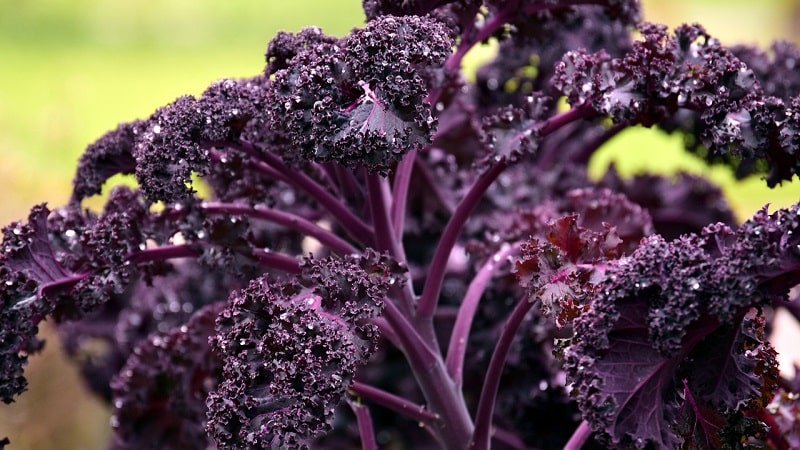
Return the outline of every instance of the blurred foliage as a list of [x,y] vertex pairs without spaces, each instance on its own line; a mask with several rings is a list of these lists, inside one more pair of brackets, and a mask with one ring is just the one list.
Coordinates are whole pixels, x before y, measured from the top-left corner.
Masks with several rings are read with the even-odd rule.
[[[199,94],[213,79],[249,76],[261,71],[266,44],[278,29],[295,31],[306,25],[319,25],[328,33],[341,35],[364,21],[359,0],[272,0],[223,2],[208,0],[139,0],[131,2],[112,0],[0,0],[0,153],[4,159],[0,167],[0,222],[5,223],[25,216],[32,203],[46,201],[56,205],[65,202],[74,165],[84,146],[118,123],[149,115],[154,109],[183,94]],[[72,367],[58,356],[57,342],[51,338],[44,355],[32,359],[28,372],[32,389],[11,406],[0,406],[0,437],[11,436],[13,449],[104,449],[108,431],[108,410],[85,395]],[[699,21],[724,42],[756,42],[763,45],[780,36],[796,38],[797,1],[763,0],[757,3],[743,0],[669,1],[645,0],[645,16],[650,20],[674,25],[688,21]],[[624,133],[595,159],[592,170],[599,174],[613,158],[624,173],[655,169],[661,171],[682,168],[707,174],[723,184],[742,218],[769,199],[780,205],[796,202],[800,194],[797,183],[769,192],[758,179],[734,184],[728,172],[708,168],[682,153],[679,137],[665,137],[652,129]]]
[[[295,31],[306,25],[318,25],[328,33],[341,35],[364,22],[359,1],[295,0],[291,1],[221,2],[206,0],[140,0],[128,3],[108,0],[31,0],[24,2],[0,0],[0,153],[4,157],[0,169],[0,220],[3,224],[26,216],[31,204],[44,201],[57,205],[66,201],[75,164],[84,147],[119,122],[148,116],[154,109],[184,94],[198,94],[216,78],[252,76],[263,69],[263,54],[270,38],[279,30]],[[72,366],[60,355],[57,339],[45,329],[49,341],[44,353],[32,359],[27,371],[31,389],[10,406],[0,405],[0,437],[9,436],[15,450],[50,449],[104,449],[109,431],[107,408],[86,394]]]
[[32,0],[25,2],[0,1],[0,150],[5,160],[0,170],[0,192],[4,199],[0,213],[2,223],[24,216],[31,203],[41,201],[60,204],[67,198],[67,188],[75,162],[85,146],[120,122],[148,116],[156,108],[183,94],[198,94],[212,81],[220,78],[251,76],[263,70],[263,54],[270,38],[280,29],[294,31],[311,24],[319,25],[328,33],[342,35],[364,20],[359,1],[296,0],[292,1],[227,2],[177,0],[122,2],[107,0]]

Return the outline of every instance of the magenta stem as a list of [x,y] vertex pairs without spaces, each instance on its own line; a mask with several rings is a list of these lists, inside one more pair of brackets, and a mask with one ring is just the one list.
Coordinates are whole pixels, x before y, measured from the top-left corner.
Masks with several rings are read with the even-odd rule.
[[162,261],[172,259],[188,257],[196,257],[202,254],[202,250],[198,249],[198,245],[191,244],[189,245],[167,245],[153,248],[149,248],[144,250],[135,252],[128,256],[128,260],[135,264],[140,264],[155,261]]
[[473,425],[461,392],[447,373],[441,356],[430,348],[415,329],[391,301],[386,301],[383,312],[387,321],[395,331],[405,356],[430,409],[440,419],[430,427],[440,447],[447,450],[461,450],[465,449],[473,432]]
[[[387,253],[398,259],[403,253],[396,239],[384,192],[383,184],[384,180],[380,175],[374,174],[366,174],[367,189],[367,193],[373,225],[376,246],[378,251]],[[399,261],[404,261],[404,258]]]
[[521,246],[519,242],[511,245],[505,243],[502,248],[488,259],[479,270],[469,285],[458,312],[449,343],[445,362],[448,372],[458,386],[462,386],[463,380],[463,368],[469,332],[481,298],[493,275],[507,260],[510,256],[518,252]]
[[507,166],[506,160],[497,163],[481,174],[457,207],[447,224],[441,236],[430,265],[430,270],[417,307],[417,317],[422,321],[430,321],[435,311],[446,272],[448,259],[460,233],[470,214],[486,191]]
[[258,259],[261,264],[268,266],[272,268],[295,274],[299,274],[301,271],[298,259],[281,253],[274,252],[258,249],[254,249],[252,252],[254,256]]
[[475,418],[475,429],[469,449],[484,450],[489,450],[490,446],[492,419],[493,413],[502,373],[506,360],[517,332],[524,319],[534,304],[531,299],[525,298],[517,304],[503,327],[498,341],[488,367],[479,400],[478,407]]
[[505,11],[499,11],[490,21],[485,23],[467,39],[462,41],[454,53],[449,56],[444,66],[446,73],[452,73],[459,70],[462,61],[465,55],[477,44],[486,40],[490,37],[504,25],[508,17]]
[[590,103],[588,102],[572,108],[564,112],[558,114],[547,119],[542,123],[537,123],[534,127],[538,128],[538,135],[543,138],[556,131],[565,125],[597,114],[592,108]]
[[348,402],[355,415],[361,441],[361,446],[362,450],[378,450],[378,446],[376,441],[374,429],[369,409],[355,400],[348,400]]
[[439,203],[444,207],[447,213],[451,215],[455,210],[455,205],[450,201],[449,197],[442,192],[442,190],[430,170],[421,159],[417,158],[415,161],[415,165],[416,173],[418,173],[426,185],[426,190],[430,195],[434,196]]
[[[396,237],[391,220],[389,208],[387,204],[389,194],[385,179],[377,174],[366,174],[368,200],[373,221],[374,239],[379,251],[387,253],[404,265],[406,261],[405,252],[401,242]],[[406,273],[406,280],[402,287],[394,290],[398,297],[404,314],[408,317],[412,315],[414,306],[415,296],[410,275]]]
[[411,419],[412,420],[430,426],[440,418],[436,415],[423,406],[412,402],[404,398],[386,391],[358,381],[354,381],[349,388],[352,393],[365,400],[374,403]]
[[395,175],[392,192],[391,218],[396,238],[402,240],[405,222],[405,218],[411,177],[417,156],[417,150],[412,150],[403,157],[395,171]]
[[[479,177],[459,204],[447,224],[436,249],[430,267],[430,272],[418,304],[417,315],[420,320],[424,322],[429,321],[435,310],[446,272],[447,261],[463,226],[468,219],[470,214],[486,191],[507,166],[507,161],[501,160],[482,174]],[[538,124],[540,137],[545,137],[567,124],[592,114],[591,108],[587,105],[582,105],[552,117],[541,124]]]
[[573,433],[566,445],[564,446],[564,450],[580,450],[587,440],[588,440],[592,433],[591,427],[589,425],[586,421],[582,421]]
[[367,245],[372,244],[363,240],[372,236],[372,231],[366,223],[355,215],[336,197],[309,176],[286,165],[278,156],[266,151],[259,151],[255,145],[245,140],[240,140],[235,149],[247,149],[246,154],[257,154],[259,159],[278,172],[282,173],[282,180],[306,192],[318,201],[336,220],[352,238]]
[[356,248],[331,232],[300,216],[263,206],[253,206],[242,204],[215,202],[204,202],[200,208],[210,213],[235,214],[261,219],[282,225],[310,237],[314,238],[340,255],[358,253]]

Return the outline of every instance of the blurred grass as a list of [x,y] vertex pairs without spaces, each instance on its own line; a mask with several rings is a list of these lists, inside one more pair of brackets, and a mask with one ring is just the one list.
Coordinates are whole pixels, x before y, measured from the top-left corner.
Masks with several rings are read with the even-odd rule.
[[[0,217],[4,222],[24,216],[32,201],[47,201],[58,205],[65,200],[75,162],[86,145],[120,122],[148,116],[156,108],[183,94],[199,94],[211,81],[224,77],[241,77],[254,75],[263,69],[263,53],[270,38],[280,29],[295,31],[306,25],[317,24],[330,34],[343,34],[364,20],[358,1],[322,1],[318,0],[230,2],[170,0],[162,1],[146,0],[124,3],[107,0],[35,0],[28,2],[0,1],[0,150],[6,162],[0,172],[0,193],[4,197]],[[19,176],[34,171],[41,176]]]
[[[45,201],[57,206],[66,201],[75,164],[85,146],[120,122],[147,117],[156,108],[183,94],[198,94],[216,78],[253,76],[263,70],[263,53],[270,38],[279,30],[295,31],[306,25],[320,25],[327,33],[341,35],[364,22],[359,1],[294,0],[290,1],[215,2],[208,0],[139,0],[131,3],[106,0],[33,0],[26,2],[0,0],[0,156],[0,223],[25,217],[32,204]],[[0,437],[10,436],[13,449],[105,449],[109,431],[107,408],[86,394],[72,366],[61,356],[56,338],[45,328],[48,341],[44,354],[33,357],[26,371],[31,388],[11,406],[0,406]]]
[[[0,156],[0,223],[24,217],[32,203],[47,201],[57,206],[66,200],[75,162],[85,146],[120,122],[148,116],[154,109],[184,94],[198,94],[213,80],[224,77],[244,77],[260,72],[263,66],[263,52],[270,37],[279,29],[294,31],[306,25],[320,25],[327,33],[342,34],[363,21],[359,0],[273,0],[218,2],[207,0],[139,0],[131,3],[112,0],[0,0]],[[51,339],[44,356],[33,357],[28,370],[32,389],[11,406],[0,406],[0,437],[9,435],[14,449],[103,449],[108,435],[107,409],[85,395],[72,367],[59,357],[56,340]],[[759,179],[734,184],[726,170],[711,169],[684,154],[678,137],[665,137],[654,130],[636,130],[623,133],[596,157],[591,170],[597,175],[611,159],[627,174],[645,170],[670,171],[681,168],[708,175],[722,183],[741,218],[747,216],[767,201],[784,206],[800,198],[798,182],[770,192]],[[765,44],[779,36],[791,36],[797,14],[791,1],[766,0],[756,3],[741,0],[671,1],[645,0],[645,14],[648,19],[673,25],[698,20],[725,43],[750,42]]]

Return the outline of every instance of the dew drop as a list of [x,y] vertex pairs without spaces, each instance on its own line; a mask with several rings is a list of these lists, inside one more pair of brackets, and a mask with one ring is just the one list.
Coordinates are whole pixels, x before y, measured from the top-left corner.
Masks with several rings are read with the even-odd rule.
[[141,325],[143,320],[141,315],[137,313],[133,314],[131,314],[128,319],[128,322],[135,327],[137,327]]

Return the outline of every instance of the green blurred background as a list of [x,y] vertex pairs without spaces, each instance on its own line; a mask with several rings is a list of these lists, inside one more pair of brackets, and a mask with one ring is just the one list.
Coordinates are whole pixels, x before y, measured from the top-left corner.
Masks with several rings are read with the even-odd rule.
[[[340,35],[363,22],[359,0],[272,0],[219,2],[208,0],[32,0],[20,1],[0,0],[0,223],[25,217],[31,204],[46,201],[56,206],[66,201],[74,165],[84,146],[120,122],[144,117],[181,94],[199,94],[213,79],[254,75],[262,69],[265,44],[280,29],[295,31],[306,25],[319,25],[328,33]],[[0,437],[10,436],[13,449],[103,449],[108,435],[108,410],[86,395],[71,366],[59,357],[58,344],[51,336],[44,354],[33,358],[28,368],[30,390],[11,406],[0,405]],[[746,42],[765,44],[778,37],[797,40],[799,9],[796,0],[729,1],[645,0],[645,18],[673,25],[698,20],[725,43]],[[726,170],[710,169],[682,153],[679,138],[667,138],[650,129],[624,133],[595,159],[592,171],[598,175],[610,160],[623,152],[627,155],[617,163],[624,174],[644,170],[672,171],[681,168],[708,175],[722,184],[742,219],[766,202],[782,207],[800,199],[800,188],[796,182],[769,192],[758,178],[735,184]]]

